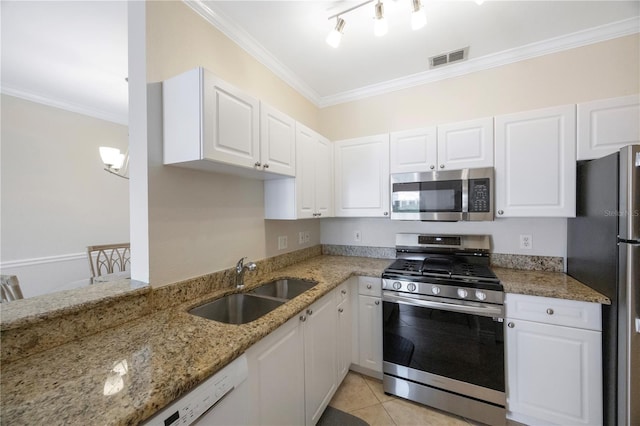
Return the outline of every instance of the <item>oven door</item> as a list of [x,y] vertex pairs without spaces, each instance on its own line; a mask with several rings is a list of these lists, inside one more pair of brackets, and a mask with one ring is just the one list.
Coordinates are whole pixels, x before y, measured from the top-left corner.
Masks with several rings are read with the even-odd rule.
[[389,291],[383,291],[383,370],[384,374],[501,406],[505,407],[504,344],[503,322],[504,314],[503,306],[454,300]]

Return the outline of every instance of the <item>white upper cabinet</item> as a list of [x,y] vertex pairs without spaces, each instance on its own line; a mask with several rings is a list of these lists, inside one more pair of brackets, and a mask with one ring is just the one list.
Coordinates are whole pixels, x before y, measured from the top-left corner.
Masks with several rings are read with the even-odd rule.
[[438,162],[437,168],[442,170],[485,167],[492,167],[494,163],[493,143],[494,139],[493,124],[493,117],[443,125],[438,125],[437,130]]
[[335,215],[349,217],[389,217],[389,134],[378,135],[334,142],[335,158]]
[[430,128],[415,129],[403,131],[392,132],[390,135],[390,173],[413,172],[420,172],[434,170],[438,161],[437,156],[436,127],[428,127]]
[[437,170],[445,170],[482,167],[492,167],[494,163],[493,158],[493,118],[484,118],[470,121],[453,123],[425,128],[394,132],[390,134],[390,173],[409,172],[423,172]]
[[299,123],[295,123],[296,163],[296,177],[289,179],[277,179],[265,181],[265,219],[299,219],[319,217],[330,217],[333,213],[333,146],[329,140],[316,132]]
[[617,151],[622,147],[631,144],[640,143],[640,95],[627,96],[600,100],[578,104],[577,111],[578,132],[577,137],[577,160],[587,160],[602,157]]
[[495,117],[495,172],[496,206],[497,217],[575,217],[576,159],[576,120],[575,105],[568,105],[499,116]]
[[241,175],[266,179],[295,174],[295,145],[294,120],[254,98],[202,68],[197,68],[163,81],[163,111],[164,163],[186,167]]
[[295,133],[295,120],[285,114],[260,101],[260,167],[271,172],[291,176],[295,176],[296,169],[295,166],[296,152]]

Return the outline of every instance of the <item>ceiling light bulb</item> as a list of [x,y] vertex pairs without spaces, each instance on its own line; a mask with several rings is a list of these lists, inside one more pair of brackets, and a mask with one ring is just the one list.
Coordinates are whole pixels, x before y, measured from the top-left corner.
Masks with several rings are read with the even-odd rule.
[[327,44],[336,49],[340,44],[343,33],[343,29],[345,25],[345,21],[341,18],[337,17],[337,22],[335,27],[328,35],[326,39]]
[[418,30],[426,25],[426,16],[424,10],[422,10],[422,6],[419,0],[413,0],[413,12],[411,18],[411,24],[412,30]]
[[375,17],[374,30],[374,34],[379,37],[384,36],[388,31],[388,24],[384,16],[384,12],[383,5],[379,0],[375,7]]

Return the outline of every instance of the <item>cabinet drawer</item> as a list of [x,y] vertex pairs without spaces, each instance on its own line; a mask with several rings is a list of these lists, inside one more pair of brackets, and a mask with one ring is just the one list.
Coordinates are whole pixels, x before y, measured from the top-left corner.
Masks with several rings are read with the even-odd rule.
[[358,286],[360,295],[365,295],[377,297],[381,297],[381,292],[382,282],[381,278],[367,277],[358,277]]
[[506,312],[506,318],[520,319],[555,325],[559,325],[599,331],[602,331],[601,308],[600,304],[562,299],[513,294],[506,294],[505,298]]

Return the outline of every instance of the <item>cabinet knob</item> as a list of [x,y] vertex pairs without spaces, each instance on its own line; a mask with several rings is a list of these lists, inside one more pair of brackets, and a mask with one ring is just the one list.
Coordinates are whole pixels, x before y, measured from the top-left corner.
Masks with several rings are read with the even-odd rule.
[[268,169],[269,168],[269,164],[264,164],[263,167],[264,169]]
[[342,313],[344,311],[343,308],[339,308],[338,311],[338,312]]
[[504,213],[504,211],[502,210],[498,210],[498,214],[501,215],[505,214]]
[[313,314],[313,311],[309,309],[309,310],[306,311],[306,312],[309,316]]
[[433,170],[435,169],[435,166],[434,165],[430,165],[430,169]]
[[321,215],[321,213],[317,213],[317,216],[320,217]]
[[379,299],[378,301],[377,299],[374,303],[376,304],[374,305],[379,305],[380,303]]
[[384,212],[384,214],[383,212],[384,216],[388,216],[389,214],[389,212]]
[[507,324],[509,328],[514,328],[515,326],[516,325],[512,322],[510,322]]
[[346,295],[347,291],[343,289],[342,291],[341,289],[341,293],[344,295]]
[[549,307],[546,311],[546,312],[548,315],[552,315],[554,314],[554,310],[550,308]]
[[440,164],[440,168],[442,169],[446,166],[444,164]]
[[372,285],[371,284],[367,284],[366,288],[367,286],[367,289],[371,289],[372,287]]
[[299,317],[299,318],[301,322],[305,322],[306,320],[306,316],[302,315]]
[[259,162],[257,162],[253,165],[258,168],[261,167],[261,163]]

